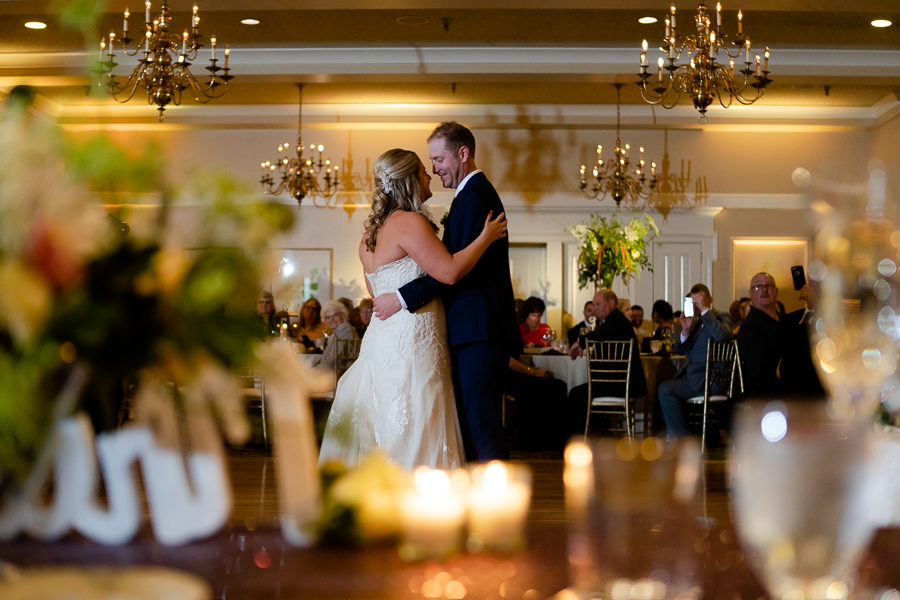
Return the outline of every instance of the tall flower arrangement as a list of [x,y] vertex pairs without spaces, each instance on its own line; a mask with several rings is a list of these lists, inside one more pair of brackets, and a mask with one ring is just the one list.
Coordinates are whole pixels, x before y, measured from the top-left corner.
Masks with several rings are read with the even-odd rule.
[[649,214],[643,214],[633,218],[626,224],[620,222],[618,215],[608,217],[593,215],[588,223],[576,225],[568,230],[579,242],[579,253],[577,265],[579,290],[587,287],[610,288],[618,275],[626,285],[629,278],[645,269],[652,270],[651,261],[648,251],[650,243],[660,232]]
[[[169,198],[176,195],[163,186],[160,171],[150,155],[129,156],[99,137],[81,145],[70,141],[55,127],[29,111],[27,93],[12,95],[0,114],[0,442],[0,500],[17,489],[28,474],[54,420],[83,409],[91,415],[97,428],[114,422],[124,387],[149,379],[166,382],[173,386],[206,385],[213,403],[230,378],[229,370],[249,365],[261,333],[255,305],[263,262],[273,233],[290,225],[289,208],[274,204],[234,203],[238,190],[225,176],[206,176],[184,192],[201,205],[188,243],[178,239],[169,215]],[[131,214],[112,214],[102,204],[112,194],[129,195],[154,193],[160,207]],[[237,435],[240,426],[233,421],[225,427]],[[187,244],[202,249],[185,251]]]

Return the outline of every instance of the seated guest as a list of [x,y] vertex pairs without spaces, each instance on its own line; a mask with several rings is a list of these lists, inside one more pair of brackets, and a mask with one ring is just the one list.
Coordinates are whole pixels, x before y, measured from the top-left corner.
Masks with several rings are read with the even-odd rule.
[[374,304],[371,298],[366,297],[361,299],[355,310],[351,312],[350,321],[359,336],[362,337],[368,327],[372,317]]
[[733,334],[737,334],[739,330],[741,323],[746,316],[749,310],[750,301],[750,297],[741,297],[741,298],[732,302],[729,308],[729,315],[732,321],[733,327]]
[[761,272],[753,276],[750,283],[750,309],[739,330],[737,337],[742,367],[744,394],[750,396],[764,395],[774,393],[778,387],[777,373],[781,352],[779,320],[780,315],[776,304],[778,292],[774,278],[769,273]]
[[257,302],[257,313],[260,318],[262,330],[264,335],[275,336],[279,335],[279,324],[276,318],[276,314],[273,294],[268,291],[262,291]]
[[545,309],[545,303],[541,299],[532,296],[526,299],[523,303],[519,313],[520,333],[525,347],[549,347],[552,343],[548,340],[544,340],[545,335],[552,333],[552,329],[547,324],[540,321]]
[[644,310],[641,305],[632,305],[631,310],[630,320],[634,329],[639,345],[644,338],[652,335],[654,330],[654,325],[652,321],[646,321],[644,318]]
[[521,353],[520,351],[509,358],[509,368],[506,381],[506,393],[515,399],[515,431],[514,446],[521,450],[562,450],[567,440],[568,432],[565,423],[565,407],[567,387],[565,382],[553,377],[553,373],[544,369],[527,365],[514,357]]
[[298,338],[308,350],[314,350],[316,346],[315,342],[326,335],[328,328],[326,324],[322,322],[321,315],[321,305],[317,299],[310,298],[303,303],[300,311],[299,320],[299,325],[297,334]]
[[675,377],[659,385],[657,396],[666,426],[667,434],[671,437],[689,435],[682,405],[685,400],[703,393],[705,381],[706,352],[708,340],[723,341],[731,339],[732,325],[728,315],[717,312],[712,306],[712,297],[706,285],[699,283],[692,287],[689,294],[693,301],[694,317],[681,316],[675,334],[674,353],[685,355],[685,363],[676,373]]
[[593,313],[593,301],[589,301],[584,304],[583,313],[584,318],[585,319],[568,330],[568,343],[570,348],[578,339],[583,334],[582,329],[589,330],[591,327],[590,319]]
[[[647,391],[646,380],[641,363],[634,330],[631,323],[617,307],[618,301],[616,294],[612,290],[602,289],[595,294],[593,302],[593,313],[597,324],[596,329],[586,334],[585,338],[579,340],[571,347],[569,355],[572,360],[583,355],[582,343],[586,348],[588,341],[623,341],[632,340],[635,345],[631,357],[629,395],[635,398],[646,395]],[[587,410],[587,398],[588,384],[583,384],[572,388],[569,394],[567,404],[569,431],[573,433],[583,432]],[[619,396],[625,394],[621,384],[610,383],[608,389],[598,389],[594,386],[594,395]]]
[[650,341],[655,340],[664,341],[672,339],[674,330],[675,318],[673,314],[672,307],[667,301],[661,299],[654,302],[651,313],[652,322],[656,325],[652,335],[643,339],[641,351],[645,353],[650,353]]
[[332,332],[328,337],[323,353],[310,364],[330,369],[333,369],[337,355],[337,340],[344,339],[357,339],[358,335],[348,322],[348,312],[346,306],[338,301],[331,300],[326,302],[322,311],[322,318]]
[[810,342],[810,324],[814,321],[817,296],[815,287],[807,283],[799,291],[799,298],[807,304],[807,308],[788,313],[780,320],[781,336],[780,389],[783,394],[796,397],[823,398],[825,393],[816,369],[813,364]]

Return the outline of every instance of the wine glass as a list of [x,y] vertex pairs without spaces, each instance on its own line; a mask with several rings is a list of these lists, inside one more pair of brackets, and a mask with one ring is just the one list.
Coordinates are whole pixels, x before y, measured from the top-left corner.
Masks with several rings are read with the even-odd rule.
[[858,186],[859,194],[847,193],[848,187],[826,182],[813,188],[821,217],[814,244],[814,258],[808,270],[815,300],[812,337],[815,363],[824,385],[829,391],[834,412],[846,418],[869,418],[877,405],[880,393],[897,369],[900,314],[900,237],[885,212],[893,207],[886,205],[884,172],[874,168],[870,173],[868,186]]
[[755,568],[773,598],[820,599],[839,599],[847,597],[858,562],[869,542],[874,526],[865,507],[868,466],[868,429],[857,422],[834,420],[824,403],[789,403],[773,401],[743,403],[736,408],[732,470],[733,508],[737,530],[751,566]]

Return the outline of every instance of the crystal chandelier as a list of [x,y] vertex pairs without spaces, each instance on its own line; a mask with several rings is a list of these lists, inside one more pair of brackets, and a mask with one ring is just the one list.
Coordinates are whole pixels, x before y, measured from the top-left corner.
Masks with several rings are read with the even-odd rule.
[[[298,128],[296,147],[295,145],[296,156],[292,157],[284,156],[292,146],[289,142],[279,145],[277,149],[279,156],[275,161],[261,162],[262,175],[260,180],[265,194],[278,195],[284,192],[289,193],[300,205],[303,198],[309,194],[315,203],[316,198],[329,199],[336,193],[340,184],[340,168],[327,159],[323,158],[324,145],[309,145],[310,154],[318,152],[317,158],[303,158],[304,148],[302,138],[302,84],[297,84],[299,93]],[[277,181],[272,175],[278,173]]]
[[592,170],[592,177],[586,176],[586,167],[583,163],[580,168],[581,183],[579,188],[589,199],[597,199],[608,195],[612,197],[618,207],[623,200],[634,204],[647,197],[656,185],[657,179],[655,172],[656,166],[655,162],[650,163],[651,174],[648,180],[646,173],[643,147],[639,148],[640,157],[636,168],[630,172],[631,163],[628,154],[630,144],[622,144],[620,133],[620,95],[622,84],[616,82],[617,98],[616,146],[613,159],[604,161],[602,157],[603,145],[597,145],[597,161]]
[[[648,47],[646,39],[642,44],[639,85],[645,102],[669,109],[677,104],[682,94],[687,95],[699,112],[701,122],[708,122],[707,108],[715,99],[726,109],[736,100],[745,105],[752,104],[764,94],[766,86],[772,81],[769,77],[769,48],[765,47],[763,64],[759,54],[755,54],[755,69],[751,57],[751,43],[742,30],[742,11],[738,11],[736,36],[732,39],[722,31],[722,4],[717,2],[714,27],[705,4],[700,2],[694,22],[696,32],[677,34],[675,5],[670,5],[670,16],[665,19],[666,33],[659,50],[664,54],[657,61],[658,69],[655,77],[648,71],[647,54]],[[735,73],[735,61],[743,55],[744,68]],[[727,64],[716,62],[721,51]],[[685,62],[678,65],[683,56]]]
[[[201,84],[190,71],[191,61],[196,60],[203,45],[203,38],[199,31],[198,5],[194,4],[190,30],[186,29],[180,37],[177,33],[169,33],[170,20],[167,0],[162,0],[159,17],[151,22],[151,1],[146,0],[143,45],[138,39],[134,49],[129,49],[129,11],[125,9],[122,34],[118,36],[113,32],[101,41],[97,72],[100,78],[99,83],[119,102],[128,102],[140,88],[147,92],[148,103],[158,106],[159,120],[163,120],[165,107],[171,104],[180,105],[183,91],[188,90],[195,101],[205,103],[222,95],[228,82],[232,79],[228,64],[230,51],[227,44],[224,51],[224,66],[219,68],[216,56],[216,37],[210,37],[210,62],[205,68],[209,73],[209,79]],[[119,44],[125,56],[140,56],[138,63],[126,80],[120,82],[112,72],[118,64],[115,60],[115,44]]]

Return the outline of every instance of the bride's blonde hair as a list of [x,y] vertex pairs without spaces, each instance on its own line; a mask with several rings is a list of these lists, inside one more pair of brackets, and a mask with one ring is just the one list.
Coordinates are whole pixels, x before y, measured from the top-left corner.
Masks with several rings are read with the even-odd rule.
[[375,188],[372,196],[370,213],[364,225],[364,241],[368,251],[374,251],[378,232],[384,224],[388,216],[397,209],[421,214],[436,231],[437,229],[424,205],[423,194],[419,184],[418,171],[421,161],[413,151],[395,148],[385,152],[377,158],[374,168]]

